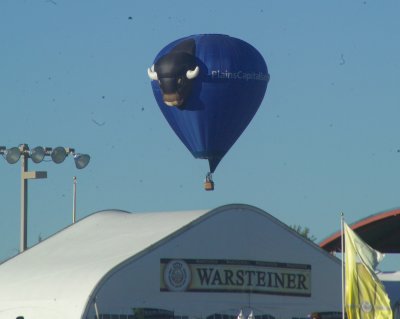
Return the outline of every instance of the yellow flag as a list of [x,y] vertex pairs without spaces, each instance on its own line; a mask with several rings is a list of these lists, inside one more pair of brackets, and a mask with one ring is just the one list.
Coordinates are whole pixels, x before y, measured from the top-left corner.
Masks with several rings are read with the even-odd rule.
[[351,229],[347,224],[344,224],[345,238],[345,306],[348,319],[392,319],[393,317],[389,299],[382,284],[374,272],[374,268],[383,257],[383,255],[376,251],[364,242]]

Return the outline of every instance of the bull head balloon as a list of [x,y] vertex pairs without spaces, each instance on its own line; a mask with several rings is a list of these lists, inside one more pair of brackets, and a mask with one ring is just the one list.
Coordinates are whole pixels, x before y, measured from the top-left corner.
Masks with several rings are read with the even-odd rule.
[[162,91],[163,99],[164,103],[169,106],[174,106],[181,107],[185,102],[191,91],[192,83],[199,73],[199,66],[196,65],[195,50],[195,42],[192,38],[182,42],[171,50],[172,51],[162,57],[147,71],[151,80],[157,80]]
[[210,170],[206,177],[205,190],[211,190],[215,187],[211,176],[224,156],[236,141],[248,125],[257,111],[264,97],[270,77],[268,73],[267,65],[259,52],[249,44],[239,39],[225,35],[215,34],[199,34],[176,40],[162,49],[156,57],[151,68],[147,70],[155,97],[161,111],[176,134],[195,158],[208,159]]

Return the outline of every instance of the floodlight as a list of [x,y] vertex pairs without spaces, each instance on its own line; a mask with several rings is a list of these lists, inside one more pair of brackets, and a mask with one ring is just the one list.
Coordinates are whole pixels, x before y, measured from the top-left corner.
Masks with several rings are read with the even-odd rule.
[[54,163],[58,164],[62,163],[65,159],[67,155],[67,153],[64,147],[57,147],[55,148],[54,148],[51,154],[51,157]]
[[77,169],[81,169],[85,168],[88,164],[90,160],[90,156],[87,154],[81,154],[77,153],[79,154],[75,154],[74,157],[75,164]]
[[[74,148],[60,146],[55,148],[38,146],[32,149],[31,150],[27,144],[21,144],[17,147],[12,147],[0,146],[0,156],[3,156],[9,164],[14,164],[21,159],[21,212],[20,227],[21,231],[20,238],[20,252],[27,250],[27,228],[28,224],[27,220],[28,214],[28,180],[47,178],[47,171],[28,171],[29,158],[35,163],[41,163],[46,157],[50,157],[54,163],[59,164],[63,162],[67,156],[72,155],[77,169],[82,169],[86,167],[90,160],[90,156],[87,154],[76,153]],[[75,213],[76,206],[75,197],[74,197],[73,222],[75,222],[76,211]],[[76,187],[76,177],[74,180],[74,187]],[[76,193],[76,188],[74,188],[74,196]]]
[[29,151],[30,157],[34,163],[39,163],[44,160],[45,154],[45,150],[43,147],[39,146],[36,147]]
[[19,148],[17,147],[13,147],[11,148],[6,150],[5,153],[6,157],[6,161],[10,164],[15,164],[20,159],[21,153]]

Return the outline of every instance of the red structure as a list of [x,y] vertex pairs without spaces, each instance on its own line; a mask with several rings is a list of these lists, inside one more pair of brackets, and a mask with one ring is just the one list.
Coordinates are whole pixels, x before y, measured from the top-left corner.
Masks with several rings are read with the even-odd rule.
[[[372,215],[349,226],[366,242],[375,249],[383,253],[400,253],[400,208],[395,209]],[[321,242],[320,247],[329,252],[337,252],[341,251],[341,232],[338,231]]]

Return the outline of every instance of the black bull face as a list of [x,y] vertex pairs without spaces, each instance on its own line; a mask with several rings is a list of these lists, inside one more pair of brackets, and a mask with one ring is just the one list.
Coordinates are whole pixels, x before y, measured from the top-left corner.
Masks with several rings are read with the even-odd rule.
[[149,77],[153,80],[157,80],[161,89],[164,103],[169,106],[173,106],[182,107],[190,94],[193,82],[193,81],[198,75],[200,70],[196,64],[195,51],[195,43],[193,39],[183,41],[179,44],[167,54],[161,57],[148,71]]

